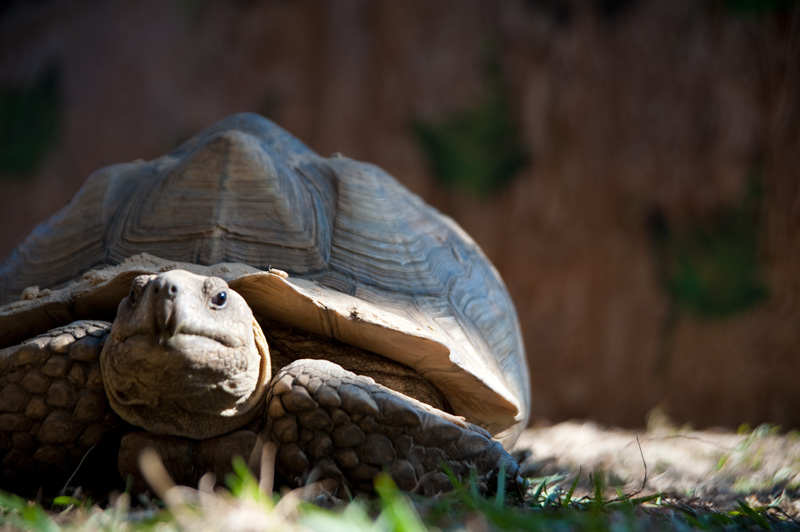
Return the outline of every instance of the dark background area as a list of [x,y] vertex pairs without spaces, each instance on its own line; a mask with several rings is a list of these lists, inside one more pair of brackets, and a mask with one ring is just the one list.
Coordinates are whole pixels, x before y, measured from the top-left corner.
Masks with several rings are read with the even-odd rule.
[[107,164],[158,157],[220,118],[239,111],[256,111],[277,122],[323,156],[336,152],[379,165],[464,227],[499,269],[517,306],[533,382],[533,419],[588,418],[611,424],[642,426],[651,412],[698,426],[772,423],[800,427],[800,4],[786,1],[639,0],[417,1],[74,1],[5,2],[0,15],[0,256],[5,256],[34,226],[64,206],[90,173]]

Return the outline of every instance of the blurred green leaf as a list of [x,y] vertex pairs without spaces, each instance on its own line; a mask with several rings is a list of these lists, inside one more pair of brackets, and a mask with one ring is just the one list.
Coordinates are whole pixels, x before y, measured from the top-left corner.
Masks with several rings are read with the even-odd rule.
[[50,67],[30,86],[19,88],[0,88],[0,174],[15,176],[23,176],[34,172],[57,140],[61,117],[61,112],[59,96],[60,78],[57,68]]
[[756,171],[750,179],[748,188],[739,203],[722,209],[709,220],[700,221],[678,229],[672,229],[663,221],[658,229],[652,232],[665,288],[679,308],[705,318],[722,318],[747,310],[767,298],[769,293],[760,271],[758,248],[759,219],[758,212],[761,197],[760,174]]
[[486,88],[483,94],[471,107],[454,113],[437,123],[418,121],[413,124],[413,131],[438,180],[446,186],[462,189],[478,197],[488,196],[500,189],[505,184],[528,162],[528,157],[520,141],[514,111],[503,87],[500,64],[496,53],[489,47],[484,68]]
[[379,520],[383,519],[387,522],[389,530],[397,532],[425,532],[427,529],[409,500],[398,488],[392,479],[388,474],[382,473],[375,480],[375,489],[379,496],[383,507]]
[[728,11],[738,14],[745,15],[758,15],[768,13],[790,7],[797,0],[725,0],[723,4]]
[[16,495],[0,491],[0,528],[15,530],[30,530],[48,532],[55,532],[61,529],[57,524],[46,512],[39,504],[24,499]]

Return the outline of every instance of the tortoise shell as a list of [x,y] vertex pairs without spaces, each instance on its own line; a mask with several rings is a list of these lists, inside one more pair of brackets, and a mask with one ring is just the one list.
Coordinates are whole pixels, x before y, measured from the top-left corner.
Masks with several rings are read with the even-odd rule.
[[[154,160],[112,165],[94,173],[64,209],[34,230],[0,266],[0,303],[15,302],[26,287],[37,286],[44,291],[26,290],[26,300],[0,308],[0,348],[75,319],[111,318],[134,274],[181,267],[208,274],[207,264],[244,296],[255,312],[351,343],[411,366],[443,391],[456,413],[483,427],[505,443],[512,443],[527,422],[530,407],[528,371],[516,313],[501,278],[475,243],[454,221],[435,210],[376,166],[341,157],[322,158],[272,122],[254,114],[238,114],[221,121],[196,135],[171,153]],[[269,272],[273,267],[288,273],[288,277]]]

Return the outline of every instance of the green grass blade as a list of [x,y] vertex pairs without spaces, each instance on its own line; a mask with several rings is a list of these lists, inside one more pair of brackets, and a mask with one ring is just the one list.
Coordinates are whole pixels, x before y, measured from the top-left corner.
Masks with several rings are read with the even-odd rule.
[[575,479],[572,484],[565,498],[562,503],[562,507],[566,507],[569,506],[578,483],[581,475],[582,470],[580,467]]
[[601,471],[595,471],[593,475],[590,475],[591,480],[593,488],[594,494],[593,502],[596,506],[601,507],[605,504],[604,495],[604,473]]
[[505,498],[506,472],[505,465],[506,464],[502,464],[498,472],[497,489],[494,502],[495,508],[499,509],[504,506]]
[[540,483],[531,500],[532,503],[536,506],[541,507],[540,499],[543,492],[546,486],[546,479]]
[[385,518],[389,525],[391,530],[398,532],[426,532],[426,528],[418,514],[411,504],[410,500],[403,494],[400,491],[390,476],[384,473],[379,475],[375,481],[375,489],[379,496],[382,505],[381,518]]

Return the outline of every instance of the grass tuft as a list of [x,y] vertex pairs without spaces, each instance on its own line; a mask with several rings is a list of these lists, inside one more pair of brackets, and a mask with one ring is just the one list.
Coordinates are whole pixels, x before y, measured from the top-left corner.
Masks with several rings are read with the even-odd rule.
[[[122,531],[257,530],[347,532],[424,532],[430,530],[498,530],[502,531],[587,530],[637,531],[642,530],[797,530],[800,524],[773,505],[763,506],[742,501],[731,511],[719,511],[695,501],[683,502],[659,493],[633,497],[617,486],[608,486],[614,476],[596,470],[583,482],[580,470],[564,491],[560,483],[569,478],[561,475],[527,480],[524,491],[506,490],[507,475],[501,470],[493,496],[483,496],[476,474],[472,474],[463,482],[447,471],[454,488],[452,492],[426,498],[401,491],[388,474],[380,474],[375,481],[376,499],[359,497],[348,501],[333,500],[323,481],[304,488],[273,495],[270,483],[259,482],[242,459],[234,462],[234,472],[226,478],[227,489],[216,486],[213,477],[203,477],[197,489],[174,485],[156,455],[145,455],[142,466],[163,504],[147,503],[144,508],[132,509],[128,494],[122,493],[107,509],[77,497],[56,497],[49,508],[14,495],[0,492],[0,526],[3,530],[58,531],[118,530]],[[326,509],[315,503],[326,500]],[[265,447],[265,456],[275,456]]]

